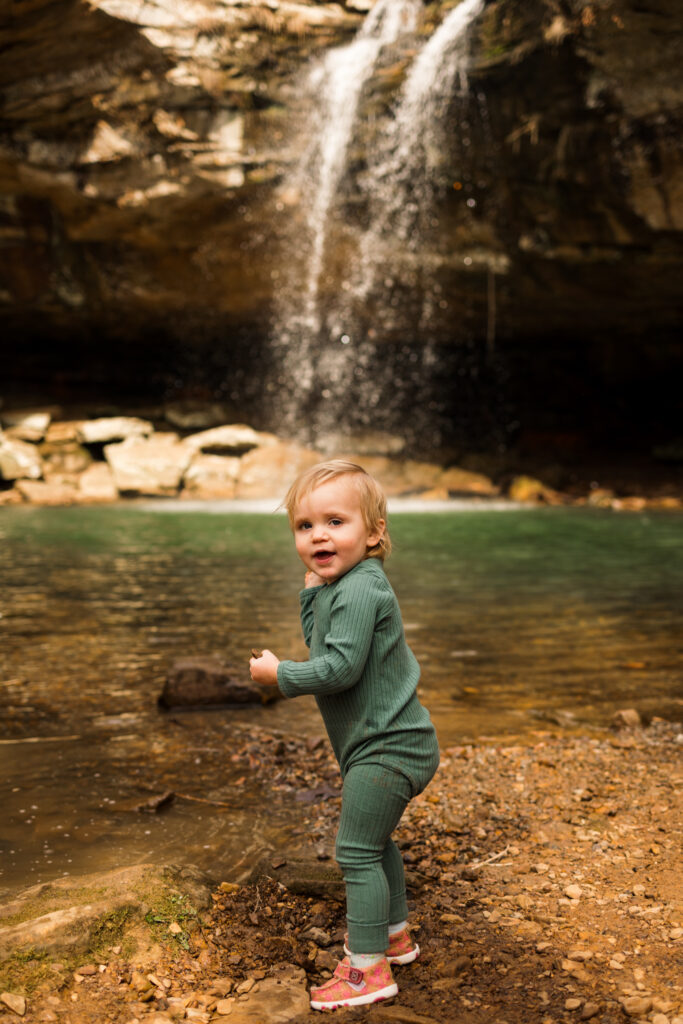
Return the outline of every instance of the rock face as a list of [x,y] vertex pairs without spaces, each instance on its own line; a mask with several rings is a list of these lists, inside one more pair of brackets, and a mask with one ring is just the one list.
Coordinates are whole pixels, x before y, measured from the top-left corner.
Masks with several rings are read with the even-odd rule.
[[[260,371],[269,364],[274,295],[290,254],[279,246],[311,197],[282,189],[284,175],[301,150],[298,75],[312,57],[348,40],[363,20],[356,3],[175,0],[21,0],[0,17],[3,44],[0,242],[0,328],[14,346],[5,375],[9,392],[121,395],[219,400],[257,426],[277,427]],[[669,441],[676,425],[666,412],[680,360],[683,199],[681,37],[675,30],[678,0],[611,0],[606,3],[491,0],[473,26],[469,91],[445,115],[446,144],[432,171],[435,206],[418,264],[431,269],[428,282],[400,246],[389,269],[399,304],[400,332],[378,331],[378,304],[391,296],[374,295],[358,319],[361,334],[375,330],[376,366],[388,361],[398,376],[416,372],[427,344],[439,368],[425,406],[447,441],[474,429],[484,445],[524,430],[531,442],[545,431],[586,433],[589,420],[608,444],[631,444],[637,435]],[[340,195],[342,223],[359,224],[366,214],[355,179],[410,67],[410,45],[387,53],[364,98],[350,172]],[[388,407],[382,427],[409,431],[418,399],[407,389],[405,402],[389,405],[380,398],[373,415]],[[449,4],[425,4],[412,50],[444,19]],[[346,251],[340,238],[328,287],[334,293],[342,286]],[[352,381],[342,415],[359,418]],[[432,312],[425,329],[417,316],[426,298]]]

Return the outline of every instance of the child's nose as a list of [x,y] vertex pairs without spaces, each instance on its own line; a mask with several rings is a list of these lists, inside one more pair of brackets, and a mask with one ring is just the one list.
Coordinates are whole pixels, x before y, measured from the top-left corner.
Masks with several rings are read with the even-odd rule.
[[326,528],[325,524],[314,524],[312,533],[313,535],[313,540],[316,541],[326,538],[327,534]]

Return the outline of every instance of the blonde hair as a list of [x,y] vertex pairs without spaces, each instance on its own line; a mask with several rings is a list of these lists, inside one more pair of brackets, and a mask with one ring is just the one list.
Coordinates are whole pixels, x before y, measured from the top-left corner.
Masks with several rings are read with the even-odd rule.
[[365,524],[369,531],[380,531],[380,521],[384,521],[384,529],[377,544],[368,549],[366,556],[378,558],[383,561],[391,552],[391,542],[387,527],[387,506],[386,497],[380,484],[358,464],[342,459],[332,459],[315,465],[301,473],[290,487],[283,501],[283,506],[287,511],[291,527],[294,528],[296,510],[303,498],[318,487],[342,476],[352,476],[358,490],[361,512]]

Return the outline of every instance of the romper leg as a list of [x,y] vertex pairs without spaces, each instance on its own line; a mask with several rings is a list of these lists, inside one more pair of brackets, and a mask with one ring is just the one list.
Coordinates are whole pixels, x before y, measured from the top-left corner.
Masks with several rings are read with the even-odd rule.
[[342,870],[346,886],[349,947],[354,953],[383,953],[388,945],[388,926],[391,912],[401,910],[405,903],[405,887],[402,864],[398,869],[399,852],[393,843],[388,847],[388,841],[412,795],[409,780],[400,773],[381,764],[360,764],[348,770],[343,784],[341,817],[336,846],[336,858]]

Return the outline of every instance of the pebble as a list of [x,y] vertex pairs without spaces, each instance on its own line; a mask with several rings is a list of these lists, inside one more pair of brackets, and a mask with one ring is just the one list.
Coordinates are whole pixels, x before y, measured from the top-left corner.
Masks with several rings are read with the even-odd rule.
[[651,1024],[670,1024],[669,1018],[664,1014],[658,1013],[651,1017]]
[[631,997],[620,998],[620,1002],[626,1014],[633,1017],[638,1017],[645,1016],[652,1008],[652,1000],[650,997],[636,996],[629,996]]
[[583,895],[583,891],[579,885],[575,884],[571,884],[565,888],[564,893],[569,899],[574,900],[578,900]]
[[27,1006],[25,997],[16,993],[3,992],[0,996],[0,1002],[2,1003],[19,1016],[25,1016]]
[[565,1000],[565,1009],[570,1010],[575,1010],[582,1006],[582,1001],[580,998],[572,997]]
[[600,1011],[600,1007],[597,1003],[591,1002],[586,1002],[580,1015],[580,1020],[588,1020],[597,1015]]
[[235,989],[236,994],[241,995],[248,993],[252,990],[255,984],[254,978],[247,978],[240,982]]
[[216,1008],[216,1013],[222,1016],[228,1016],[232,1011],[234,1003],[234,999],[222,999],[217,1003]]

